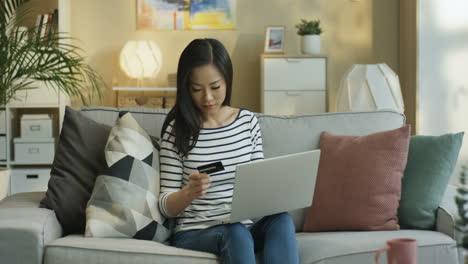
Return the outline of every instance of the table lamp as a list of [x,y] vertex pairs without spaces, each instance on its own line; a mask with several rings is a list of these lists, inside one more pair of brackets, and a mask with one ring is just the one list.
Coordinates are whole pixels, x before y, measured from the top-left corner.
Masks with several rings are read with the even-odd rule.
[[135,41],[131,40],[126,43],[120,54],[120,66],[127,76],[131,78],[137,79],[137,86],[141,87],[144,78],[155,78],[161,69],[163,60],[160,48],[154,40],[141,40]]
[[398,76],[384,63],[379,64],[355,64],[346,72],[340,87],[337,98],[337,111],[343,112],[354,111],[352,112],[363,111],[393,110],[404,114],[404,105]]

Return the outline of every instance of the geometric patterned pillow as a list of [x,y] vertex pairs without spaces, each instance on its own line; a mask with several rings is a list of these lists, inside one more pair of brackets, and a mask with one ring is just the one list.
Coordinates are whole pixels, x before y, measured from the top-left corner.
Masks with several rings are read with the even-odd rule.
[[160,189],[159,168],[159,153],[153,145],[150,137],[139,125],[129,112],[121,112],[109,135],[105,150],[105,156],[108,167],[108,171],[97,177],[94,188],[86,209],[86,222],[85,237],[123,237],[150,240],[161,242],[167,240],[170,235],[169,221],[165,219],[159,210],[158,201]]

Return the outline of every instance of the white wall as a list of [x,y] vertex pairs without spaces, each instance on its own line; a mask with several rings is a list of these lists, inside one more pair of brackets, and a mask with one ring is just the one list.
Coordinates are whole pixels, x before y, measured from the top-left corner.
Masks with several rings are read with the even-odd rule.
[[[419,0],[418,5],[418,81],[418,103],[417,112],[419,128],[416,134],[427,135],[441,135],[449,132],[453,133],[463,131],[468,131],[468,6],[468,0]],[[459,160],[458,167],[451,182],[458,182],[459,169],[460,165],[468,165],[468,135],[465,134],[464,143]]]

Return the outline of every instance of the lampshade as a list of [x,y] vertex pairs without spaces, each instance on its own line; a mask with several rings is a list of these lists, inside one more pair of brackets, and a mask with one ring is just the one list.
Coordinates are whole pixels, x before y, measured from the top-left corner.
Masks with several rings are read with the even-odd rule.
[[404,112],[404,105],[398,76],[385,63],[380,64],[355,64],[347,71],[341,83],[337,98],[337,111],[341,112],[354,111],[365,111],[388,110],[393,110],[402,113]]
[[159,47],[155,41],[151,40],[140,40],[138,41],[128,41],[123,48],[120,54],[120,65],[121,69],[125,72],[128,77],[133,78],[139,79],[146,78],[152,78],[156,77],[162,66],[162,56],[161,51]]

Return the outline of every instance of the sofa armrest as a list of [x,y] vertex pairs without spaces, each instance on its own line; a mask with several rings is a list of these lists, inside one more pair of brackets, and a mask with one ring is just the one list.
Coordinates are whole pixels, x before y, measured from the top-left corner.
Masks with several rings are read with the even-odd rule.
[[0,254],[2,263],[24,263],[41,264],[43,258],[45,246],[51,242],[62,236],[62,229],[53,210],[38,207],[40,199],[32,199],[38,197],[37,195],[25,194],[18,194],[6,198],[0,202]]
[[[447,235],[459,243],[463,240],[463,234],[455,228],[457,220],[459,216],[457,207],[455,203],[455,197],[457,194],[457,186],[449,185],[445,193],[442,201],[437,211],[436,226],[436,231],[440,232]],[[458,252],[459,263],[464,263],[464,252],[463,248],[459,247]]]
[[437,211],[436,226],[436,231],[443,233],[449,236],[454,239],[456,238],[457,234],[455,227],[456,220],[458,216],[458,210],[455,203],[455,197],[457,194],[457,187],[453,185],[449,185],[447,188],[441,203]]
[[459,232],[455,229],[455,225],[456,217],[447,210],[447,208],[439,207],[437,211],[436,226],[436,231],[443,233],[454,239],[457,237],[457,232]]

